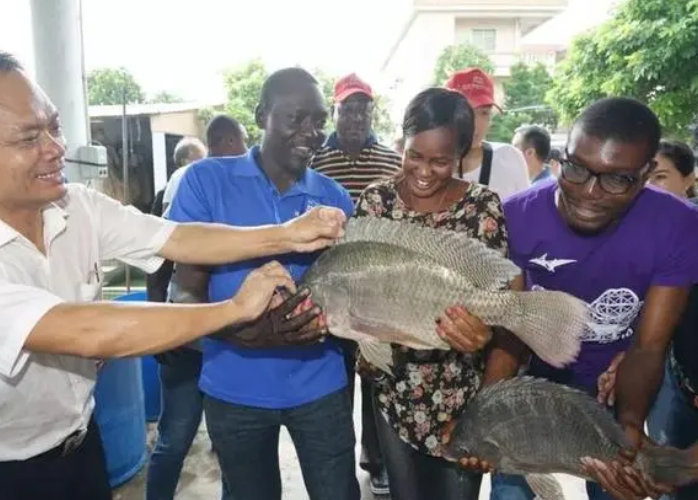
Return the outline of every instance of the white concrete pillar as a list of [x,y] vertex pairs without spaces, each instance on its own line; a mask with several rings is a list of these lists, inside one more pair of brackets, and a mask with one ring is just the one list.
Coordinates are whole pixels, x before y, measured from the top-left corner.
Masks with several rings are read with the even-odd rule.
[[[36,75],[37,81],[58,108],[68,148],[67,158],[72,158],[77,148],[89,144],[89,123],[83,65],[83,50],[80,0],[31,0],[32,24]],[[66,162],[66,176],[72,182],[82,182],[79,165]]]

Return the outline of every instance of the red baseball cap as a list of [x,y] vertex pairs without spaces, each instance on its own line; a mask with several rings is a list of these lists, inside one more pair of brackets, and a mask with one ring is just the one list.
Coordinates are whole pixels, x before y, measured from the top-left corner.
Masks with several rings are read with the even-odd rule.
[[494,84],[489,75],[479,68],[466,68],[455,73],[445,82],[445,87],[460,93],[467,98],[473,109],[488,106],[493,106],[501,110],[494,100]]
[[370,86],[358,77],[354,72],[337,80],[334,87],[334,94],[333,98],[335,103],[341,103],[349,97],[358,93],[364,94],[365,95],[372,99],[374,98],[372,90]]

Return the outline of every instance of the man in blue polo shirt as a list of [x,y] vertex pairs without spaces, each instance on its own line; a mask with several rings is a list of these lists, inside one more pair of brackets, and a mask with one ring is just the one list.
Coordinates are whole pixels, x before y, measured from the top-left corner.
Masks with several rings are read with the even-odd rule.
[[[342,352],[334,338],[301,346],[275,347],[254,347],[232,346],[210,339],[205,340],[200,388],[205,395],[204,406],[209,433],[234,500],[281,500],[278,446],[280,426],[286,426],[295,444],[310,500],[359,500],[360,494],[355,472],[355,437]],[[300,68],[288,68],[272,74],[264,83],[256,115],[257,124],[264,132],[261,146],[251,149],[247,155],[233,158],[210,158],[193,165],[184,176],[172,205],[169,218],[179,221],[233,223],[239,226],[283,223],[317,205],[336,206],[351,215],[354,209],[349,194],[337,183],[307,167],[312,156],[323,143],[323,131],[328,116],[321,91],[314,77]],[[216,301],[233,296],[247,274],[264,261],[257,260],[210,268],[178,267],[176,277],[179,300]],[[278,259],[296,280],[300,279],[317,255],[287,254]],[[268,328],[267,324],[253,324],[246,328]]]

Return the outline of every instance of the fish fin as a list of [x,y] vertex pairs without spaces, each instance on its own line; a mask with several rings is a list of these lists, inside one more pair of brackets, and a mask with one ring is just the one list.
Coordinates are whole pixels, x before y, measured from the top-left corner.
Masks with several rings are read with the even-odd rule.
[[642,448],[640,454],[639,458],[646,462],[646,467],[643,467],[651,478],[658,482],[668,484],[675,486],[682,486],[698,480],[698,443],[687,449],[681,450],[676,448],[665,446],[656,446],[648,445]]
[[392,376],[393,354],[391,345],[379,341],[371,340],[360,340],[358,343],[360,352],[365,360],[372,365],[377,368]]
[[497,290],[505,286],[522,272],[518,267],[499,252],[487,246],[478,239],[469,237],[465,233],[441,229],[436,229],[405,222],[376,217],[360,217],[348,220],[342,242],[367,241],[395,245],[417,253],[459,273],[475,286],[482,289]]
[[590,308],[585,302],[569,294],[558,291],[529,291],[525,292],[513,292],[518,302],[518,314],[503,315],[501,326],[510,331],[526,344],[545,362],[555,367],[560,368],[574,361],[577,357],[581,348],[582,337],[590,319]]
[[427,343],[422,339],[408,332],[396,328],[392,326],[372,321],[350,314],[349,317],[349,325],[352,330],[358,332],[363,336],[367,335],[376,340],[388,343],[396,343],[417,350],[448,349],[449,347],[444,341],[437,345],[431,345]]
[[535,495],[537,500],[565,500],[565,496],[561,485],[557,478],[551,474],[525,474],[525,478],[528,484]]

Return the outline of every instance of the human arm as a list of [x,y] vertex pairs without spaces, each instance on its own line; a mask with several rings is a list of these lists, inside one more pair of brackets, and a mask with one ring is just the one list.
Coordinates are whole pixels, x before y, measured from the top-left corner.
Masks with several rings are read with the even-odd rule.
[[667,351],[673,332],[681,317],[687,301],[689,290],[683,287],[669,287],[653,286],[648,290],[635,341],[625,354],[618,366],[615,389],[618,407],[618,419],[635,449],[623,451],[620,463],[606,464],[596,461],[585,464],[590,475],[617,498],[624,500],[650,497],[655,498],[664,493],[671,493],[671,487],[654,482],[628,466],[634,460],[636,452],[648,442],[644,432],[644,423],[652,403],[662,381]]
[[83,304],[68,303],[47,291],[34,287],[0,281],[0,314],[5,329],[0,340],[0,373],[9,376],[16,374],[30,352],[70,355],[99,359],[146,355],[166,350],[184,344],[229,325],[243,323],[254,320],[266,309],[276,289],[281,286],[295,291],[293,280],[279,263],[271,263],[251,272],[237,294],[229,301],[203,305],[157,305],[144,303],[137,305],[109,302],[99,302]]

